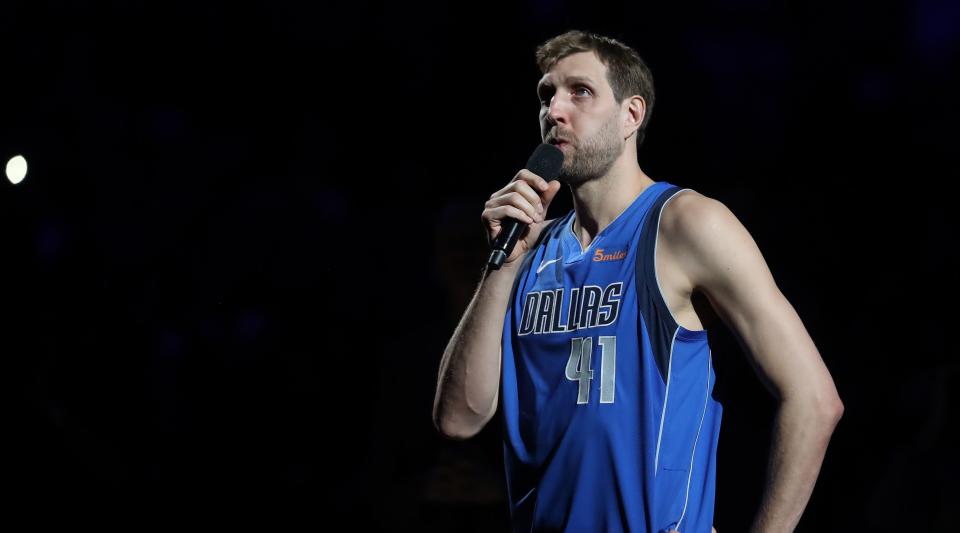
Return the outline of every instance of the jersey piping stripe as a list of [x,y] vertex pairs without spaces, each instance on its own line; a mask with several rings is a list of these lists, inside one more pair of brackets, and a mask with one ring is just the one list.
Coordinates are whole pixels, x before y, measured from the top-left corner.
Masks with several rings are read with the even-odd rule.
[[688,470],[688,478],[685,497],[683,510],[680,518],[677,523],[677,531],[680,531],[680,527],[686,513],[689,497],[689,493],[696,451],[709,399],[710,381],[710,377],[712,365],[712,352],[708,352],[708,365],[706,375],[706,387],[704,407],[702,413],[694,445]]
[[659,457],[666,410],[670,387],[670,377],[671,373],[673,352],[677,334],[680,329],[676,329],[671,341],[670,354],[668,361],[667,381],[659,428],[658,435],[655,459],[655,478],[659,470]]

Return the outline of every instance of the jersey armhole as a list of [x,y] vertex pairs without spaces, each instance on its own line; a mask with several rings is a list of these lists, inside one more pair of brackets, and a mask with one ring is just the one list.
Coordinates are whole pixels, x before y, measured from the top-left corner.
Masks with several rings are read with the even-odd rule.
[[662,379],[666,382],[668,378],[670,359],[675,338],[681,328],[670,311],[663,296],[656,271],[656,249],[659,231],[659,223],[663,208],[667,202],[684,189],[676,186],[670,186],[661,193],[644,216],[637,245],[636,253],[635,278],[638,310],[641,319],[637,327],[646,327],[657,366]]

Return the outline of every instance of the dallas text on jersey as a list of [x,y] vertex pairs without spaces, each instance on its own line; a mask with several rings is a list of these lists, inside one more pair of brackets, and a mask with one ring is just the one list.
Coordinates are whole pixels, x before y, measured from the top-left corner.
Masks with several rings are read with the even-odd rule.
[[567,302],[566,324],[561,314],[565,296],[563,288],[529,292],[525,296],[518,335],[556,333],[603,326],[615,323],[618,317],[623,289],[623,281],[608,284],[605,288],[591,285],[571,289]]

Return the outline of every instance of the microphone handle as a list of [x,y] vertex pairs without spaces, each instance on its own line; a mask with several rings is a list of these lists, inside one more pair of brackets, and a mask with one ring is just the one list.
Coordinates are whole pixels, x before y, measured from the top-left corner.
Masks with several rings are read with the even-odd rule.
[[504,220],[500,233],[497,236],[493,244],[490,256],[488,260],[488,266],[494,270],[499,270],[506,259],[512,252],[518,240],[526,225],[512,218],[508,218]]

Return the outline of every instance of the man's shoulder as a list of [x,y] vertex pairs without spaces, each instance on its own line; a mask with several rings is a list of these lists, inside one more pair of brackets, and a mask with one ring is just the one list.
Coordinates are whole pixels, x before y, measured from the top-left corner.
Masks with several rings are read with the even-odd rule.
[[680,269],[694,285],[701,285],[709,280],[722,279],[729,275],[732,269],[746,271],[742,263],[743,258],[755,258],[763,262],[752,237],[740,221],[724,203],[691,190],[685,190],[674,197],[663,209],[658,237],[666,258],[676,267]]
[[683,189],[674,195],[664,206],[660,216],[660,223],[659,228],[661,236],[672,242],[676,241],[681,242],[693,239],[715,237],[723,233],[732,223],[736,222],[736,218],[726,205],[717,200],[690,189]]

